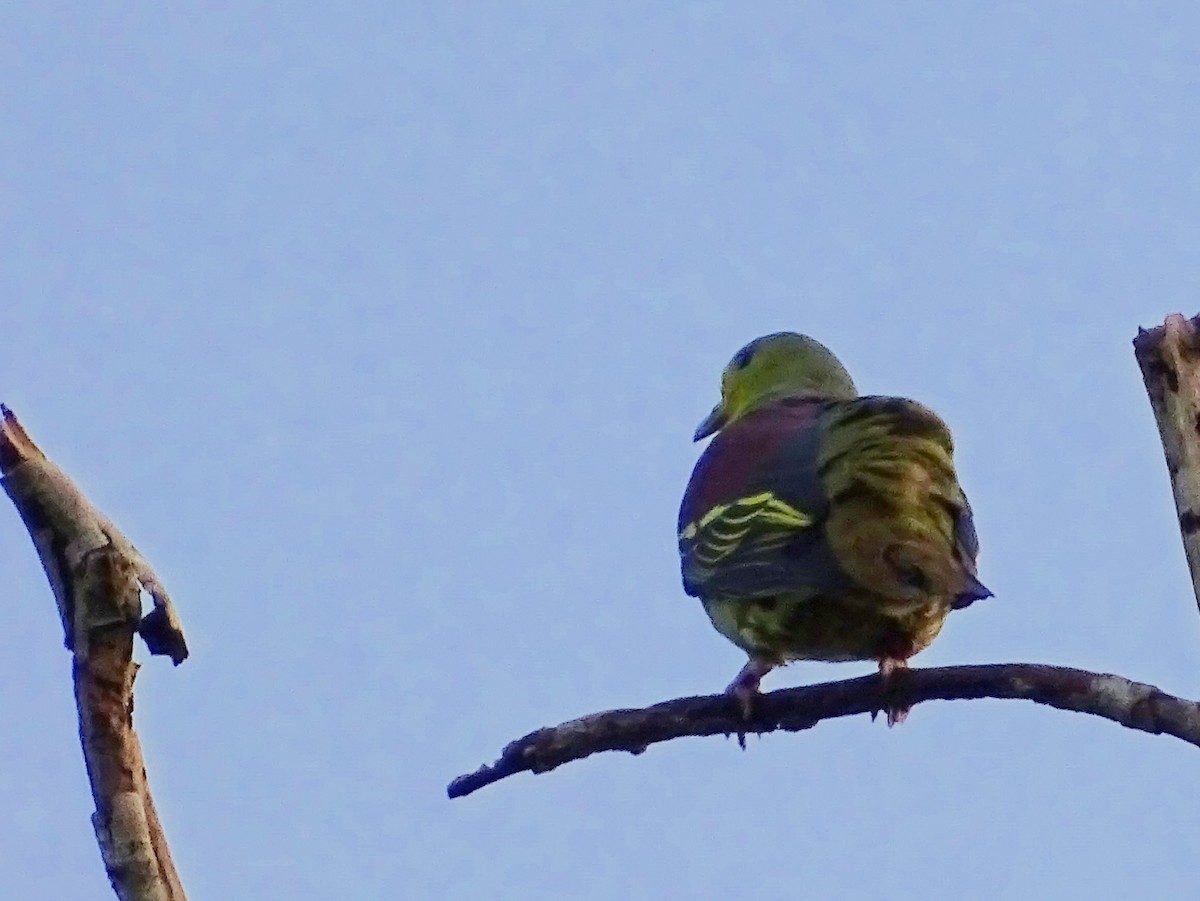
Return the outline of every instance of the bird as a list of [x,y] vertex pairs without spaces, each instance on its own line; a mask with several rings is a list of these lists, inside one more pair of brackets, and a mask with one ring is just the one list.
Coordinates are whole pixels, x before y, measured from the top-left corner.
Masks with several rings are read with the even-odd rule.
[[860,396],[847,370],[827,347],[807,335],[782,331],[753,340],[737,351],[722,372],[720,401],[694,432],[694,441],[714,436],[698,459],[683,496],[678,519],[678,542],[684,591],[700,600],[715,630],[746,652],[749,660],[727,688],[749,721],[762,678],[774,668],[795,660],[838,661],[873,660],[878,663],[889,727],[905,720],[909,710],[893,696],[911,657],[932,644],[950,613],[993,594],[976,576],[979,545],[971,508],[957,478],[950,430],[941,418],[922,403],[898,396]]

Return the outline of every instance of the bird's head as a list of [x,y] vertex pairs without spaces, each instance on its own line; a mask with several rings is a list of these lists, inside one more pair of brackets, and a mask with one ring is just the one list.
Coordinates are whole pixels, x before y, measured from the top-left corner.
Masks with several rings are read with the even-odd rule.
[[758,338],[741,348],[723,370],[720,402],[696,430],[694,438],[698,441],[764,405],[786,397],[804,397],[846,399],[857,397],[857,391],[847,371],[831,351],[811,337],[791,332],[780,332]]

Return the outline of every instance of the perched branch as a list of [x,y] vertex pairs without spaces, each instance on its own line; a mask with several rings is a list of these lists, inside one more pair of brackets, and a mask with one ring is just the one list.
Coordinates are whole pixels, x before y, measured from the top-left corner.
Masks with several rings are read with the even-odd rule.
[[1140,330],[1134,341],[1134,352],[1141,371],[1162,442],[1197,603],[1200,605],[1200,317],[1188,320],[1179,314],[1171,314],[1163,325],[1150,330]]
[[[878,675],[777,691],[759,696],[752,720],[743,720],[737,701],[727,695],[680,698],[641,709],[622,709],[593,714],[528,734],[505,747],[496,763],[452,780],[447,790],[451,798],[464,796],[508,776],[525,771],[541,773],[601,751],[622,750],[638,755],[652,744],[684,736],[801,731],[830,718],[880,711],[885,700]],[[1028,664],[1004,664],[908,670],[901,686],[888,688],[888,699],[912,705],[923,701],[988,698],[1029,700],[1063,710],[1093,714],[1141,731],[1175,736],[1200,748],[1200,704],[1168,695],[1154,687],[1117,676],[1062,667]]]
[[[1060,709],[1093,714],[1141,731],[1168,734],[1200,747],[1200,704],[1165,694],[1156,688],[1117,676],[1043,665],[1007,664],[904,671],[901,685],[889,684],[886,699],[879,679],[874,676],[774,692],[757,698],[753,719],[744,719],[736,701],[727,695],[674,699],[642,709],[615,710],[594,714],[531,733],[505,746],[497,762],[456,778],[447,788],[451,798],[464,796],[510,775],[526,771],[541,773],[600,751],[623,750],[638,755],[651,744],[685,736],[738,734],[741,741],[745,732],[802,731],[825,719],[876,711],[886,706],[909,706],[923,701],[980,698],[1025,699]],[[1196,599],[1200,606],[1200,316],[1190,320],[1173,313],[1160,328],[1139,331],[1134,347],[1162,440]]]
[[[93,507],[74,484],[32,441],[10,410],[0,404],[0,480],[29,530],[54,594],[65,633],[66,646],[73,651],[73,675],[82,744],[96,809],[93,825],[111,883],[120,901],[185,901],[184,893],[150,794],[140,744],[132,727],[133,687],[137,666],[132,659],[134,633],[140,633],[152,653],[169,655],[177,665],[187,656],[186,642],[173,603],[146,560],[107,518]],[[155,608],[143,619],[141,615],[141,590],[150,594]]]

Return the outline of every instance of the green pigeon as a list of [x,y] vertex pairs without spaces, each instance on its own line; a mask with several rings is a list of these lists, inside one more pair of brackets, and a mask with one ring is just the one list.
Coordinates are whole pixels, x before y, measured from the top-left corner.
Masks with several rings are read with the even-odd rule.
[[[893,673],[936,638],[950,612],[992,595],[976,576],[978,543],[970,506],[954,472],[952,436],[944,422],[927,407],[907,398],[859,395],[846,369],[826,347],[808,336],[785,332],[760,337],[739,350],[723,371],[720,402],[695,431],[695,441],[714,435],[696,465],[684,495],[677,525],[684,591],[700,599],[716,630],[748,653],[749,660],[728,688],[749,718],[762,676],[791,660],[876,660],[886,688],[893,683]],[[904,720],[908,709],[893,704],[886,710],[889,726]]]

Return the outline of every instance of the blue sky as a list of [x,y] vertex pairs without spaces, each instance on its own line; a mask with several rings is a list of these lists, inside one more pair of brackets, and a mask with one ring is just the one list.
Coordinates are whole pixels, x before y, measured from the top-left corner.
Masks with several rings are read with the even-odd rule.
[[[720,367],[745,340],[782,328],[812,333],[837,351],[864,391],[916,396],[951,422],[983,545],[982,576],[997,597],[955,615],[917,665],[1015,661],[1052,662],[1122,673],[1186,696],[1200,696],[1200,622],[1187,577],[1160,448],[1129,343],[1137,328],[1195,308],[1200,271],[1200,65],[1194,51],[1200,8],[1184,3],[242,4],[183,10],[152,4],[21,4],[0,9],[0,399],[150,557],[180,605],[194,657],[177,670],[154,658],[139,675],[136,716],[159,809],[192,898],[808,898],[971,899],[1182,897],[1193,890],[1200,770],[1192,747],[1020,702],[929,703],[893,731],[860,717],[748,743],[696,738],[511,779],[451,803],[444,785],[528,730],[591,711],[720,690],[743,663],[681,589],[673,534],[678,500],[698,451],[690,433],[715,400]],[[0,869],[11,897],[106,898],[57,615],[29,538],[14,511],[0,517],[5,620],[0,649],[7,726],[0,734]],[[871,664],[799,664],[769,676],[766,688],[863,674]]]

